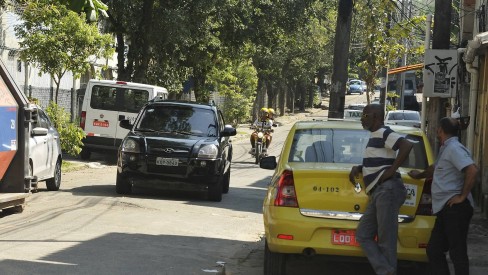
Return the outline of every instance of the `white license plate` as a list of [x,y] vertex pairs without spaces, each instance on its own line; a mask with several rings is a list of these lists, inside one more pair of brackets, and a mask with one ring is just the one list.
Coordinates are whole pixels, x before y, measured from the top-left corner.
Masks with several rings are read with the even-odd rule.
[[178,159],[172,158],[167,158],[157,157],[156,159],[156,163],[157,165],[170,166],[178,166]]

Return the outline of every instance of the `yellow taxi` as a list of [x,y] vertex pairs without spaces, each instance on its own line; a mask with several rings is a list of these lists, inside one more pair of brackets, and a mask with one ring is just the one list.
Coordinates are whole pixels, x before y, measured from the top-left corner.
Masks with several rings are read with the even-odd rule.
[[[275,170],[271,180],[263,206],[263,214],[265,230],[265,274],[285,274],[285,265],[286,257],[292,254],[303,254],[309,256],[318,254],[327,255],[366,257],[355,238],[355,230],[368,202],[362,178],[357,179],[363,188],[357,188],[348,180],[351,167],[362,163],[362,156],[370,135],[369,131],[363,129],[360,123],[349,121],[301,121],[294,124],[285,141],[278,163],[273,155],[260,161],[260,168]],[[412,169],[423,170],[433,163],[432,151],[427,138],[418,128],[391,125],[391,129],[404,136],[414,144],[409,156],[399,169],[407,191],[407,198],[399,213],[398,261],[427,262],[426,248],[435,219],[431,207],[430,180],[414,180],[406,174]]]

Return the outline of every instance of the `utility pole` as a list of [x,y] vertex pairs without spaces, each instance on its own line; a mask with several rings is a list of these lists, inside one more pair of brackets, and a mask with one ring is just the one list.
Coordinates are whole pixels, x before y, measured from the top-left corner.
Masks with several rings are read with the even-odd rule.
[[331,91],[330,96],[328,118],[344,118],[344,107],[345,101],[346,85],[348,74],[348,64],[350,41],[350,37],[352,14],[353,0],[339,0],[336,28],[333,63],[333,71],[331,81]]
[[[434,21],[432,45],[432,49],[449,49],[450,45],[451,22],[452,0],[435,0],[435,6]],[[427,134],[429,141],[433,148],[435,155],[437,155],[439,145],[436,136],[436,131],[438,127],[438,124],[441,118],[446,116],[446,108],[449,107],[447,98],[430,97],[428,102],[427,125]],[[426,102],[421,103],[426,105]]]

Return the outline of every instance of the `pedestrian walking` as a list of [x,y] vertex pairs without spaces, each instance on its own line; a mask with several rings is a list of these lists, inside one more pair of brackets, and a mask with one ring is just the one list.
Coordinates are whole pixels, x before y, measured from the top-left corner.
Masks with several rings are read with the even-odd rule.
[[414,179],[433,177],[431,190],[432,198],[432,211],[436,215],[436,219],[427,248],[427,253],[433,274],[450,274],[446,257],[448,251],[453,264],[456,275],[469,275],[469,261],[467,253],[467,237],[470,221],[473,215],[473,201],[471,190],[476,180],[478,169],[474,163],[468,150],[458,140],[459,123],[456,119],[445,117],[440,120],[440,124],[437,130],[437,136],[441,145],[436,162],[424,171],[413,170],[408,173]]
[[369,104],[363,110],[361,121],[363,128],[372,132],[364,153],[362,165],[354,166],[351,170],[349,177],[351,182],[355,185],[355,179],[362,172],[366,192],[369,196],[368,204],[356,230],[356,238],[360,244],[373,268],[377,274],[396,274],[397,264],[398,213],[406,198],[406,191],[400,175],[397,170],[409,155],[412,145],[408,140],[384,125],[384,108],[378,104]]

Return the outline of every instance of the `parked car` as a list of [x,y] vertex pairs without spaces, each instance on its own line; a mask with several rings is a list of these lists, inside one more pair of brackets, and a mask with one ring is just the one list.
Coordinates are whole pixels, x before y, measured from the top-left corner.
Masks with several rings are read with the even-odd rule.
[[34,119],[29,140],[29,173],[34,179],[31,183],[31,191],[36,192],[38,188],[38,181],[45,181],[46,183],[47,190],[51,191],[55,191],[59,190],[61,182],[62,151],[60,141],[60,136],[58,132],[54,127],[51,121],[45,112],[40,107],[34,105],[34,110],[33,115]]
[[[278,163],[275,156],[264,157],[260,163],[261,168],[274,170],[263,205],[263,215],[265,231],[265,249],[264,264],[265,274],[286,274],[285,263],[288,256],[296,254],[311,256],[319,254],[341,256],[365,257],[355,238],[355,231],[368,202],[368,196],[364,191],[362,179],[357,179],[363,187],[363,191],[357,192],[349,180],[351,167],[362,163],[362,153],[369,139],[370,133],[362,128],[361,123],[344,121],[303,121],[295,123],[285,140]],[[413,142],[413,147],[407,159],[399,168],[408,196],[399,213],[398,257],[399,261],[415,262],[422,268],[427,261],[426,248],[435,219],[431,210],[430,180],[414,180],[406,174],[412,169],[425,170],[433,161],[433,157],[427,137],[417,128],[401,126],[390,126],[394,130]]]
[[365,91],[366,90],[364,81],[359,80],[355,79],[353,79],[348,82],[348,86],[346,92],[349,95],[355,93],[359,93],[361,96]]
[[420,128],[421,124],[421,120],[420,113],[417,111],[405,110],[394,110],[387,112],[387,113],[385,117],[385,124],[389,124],[409,126]]
[[214,201],[221,201],[223,193],[228,193],[229,189],[231,161],[233,152],[229,137],[236,135],[236,129],[229,125],[225,125],[221,111],[214,105],[172,101],[152,101],[144,106],[132,125],[129,120],[122,120],[119,126],[131,130],[123,140],[118,151],[116,186],[116,192],[120,194],[130,194],[134,185],[160,189],[205,191],[208,195],[208,199]]

